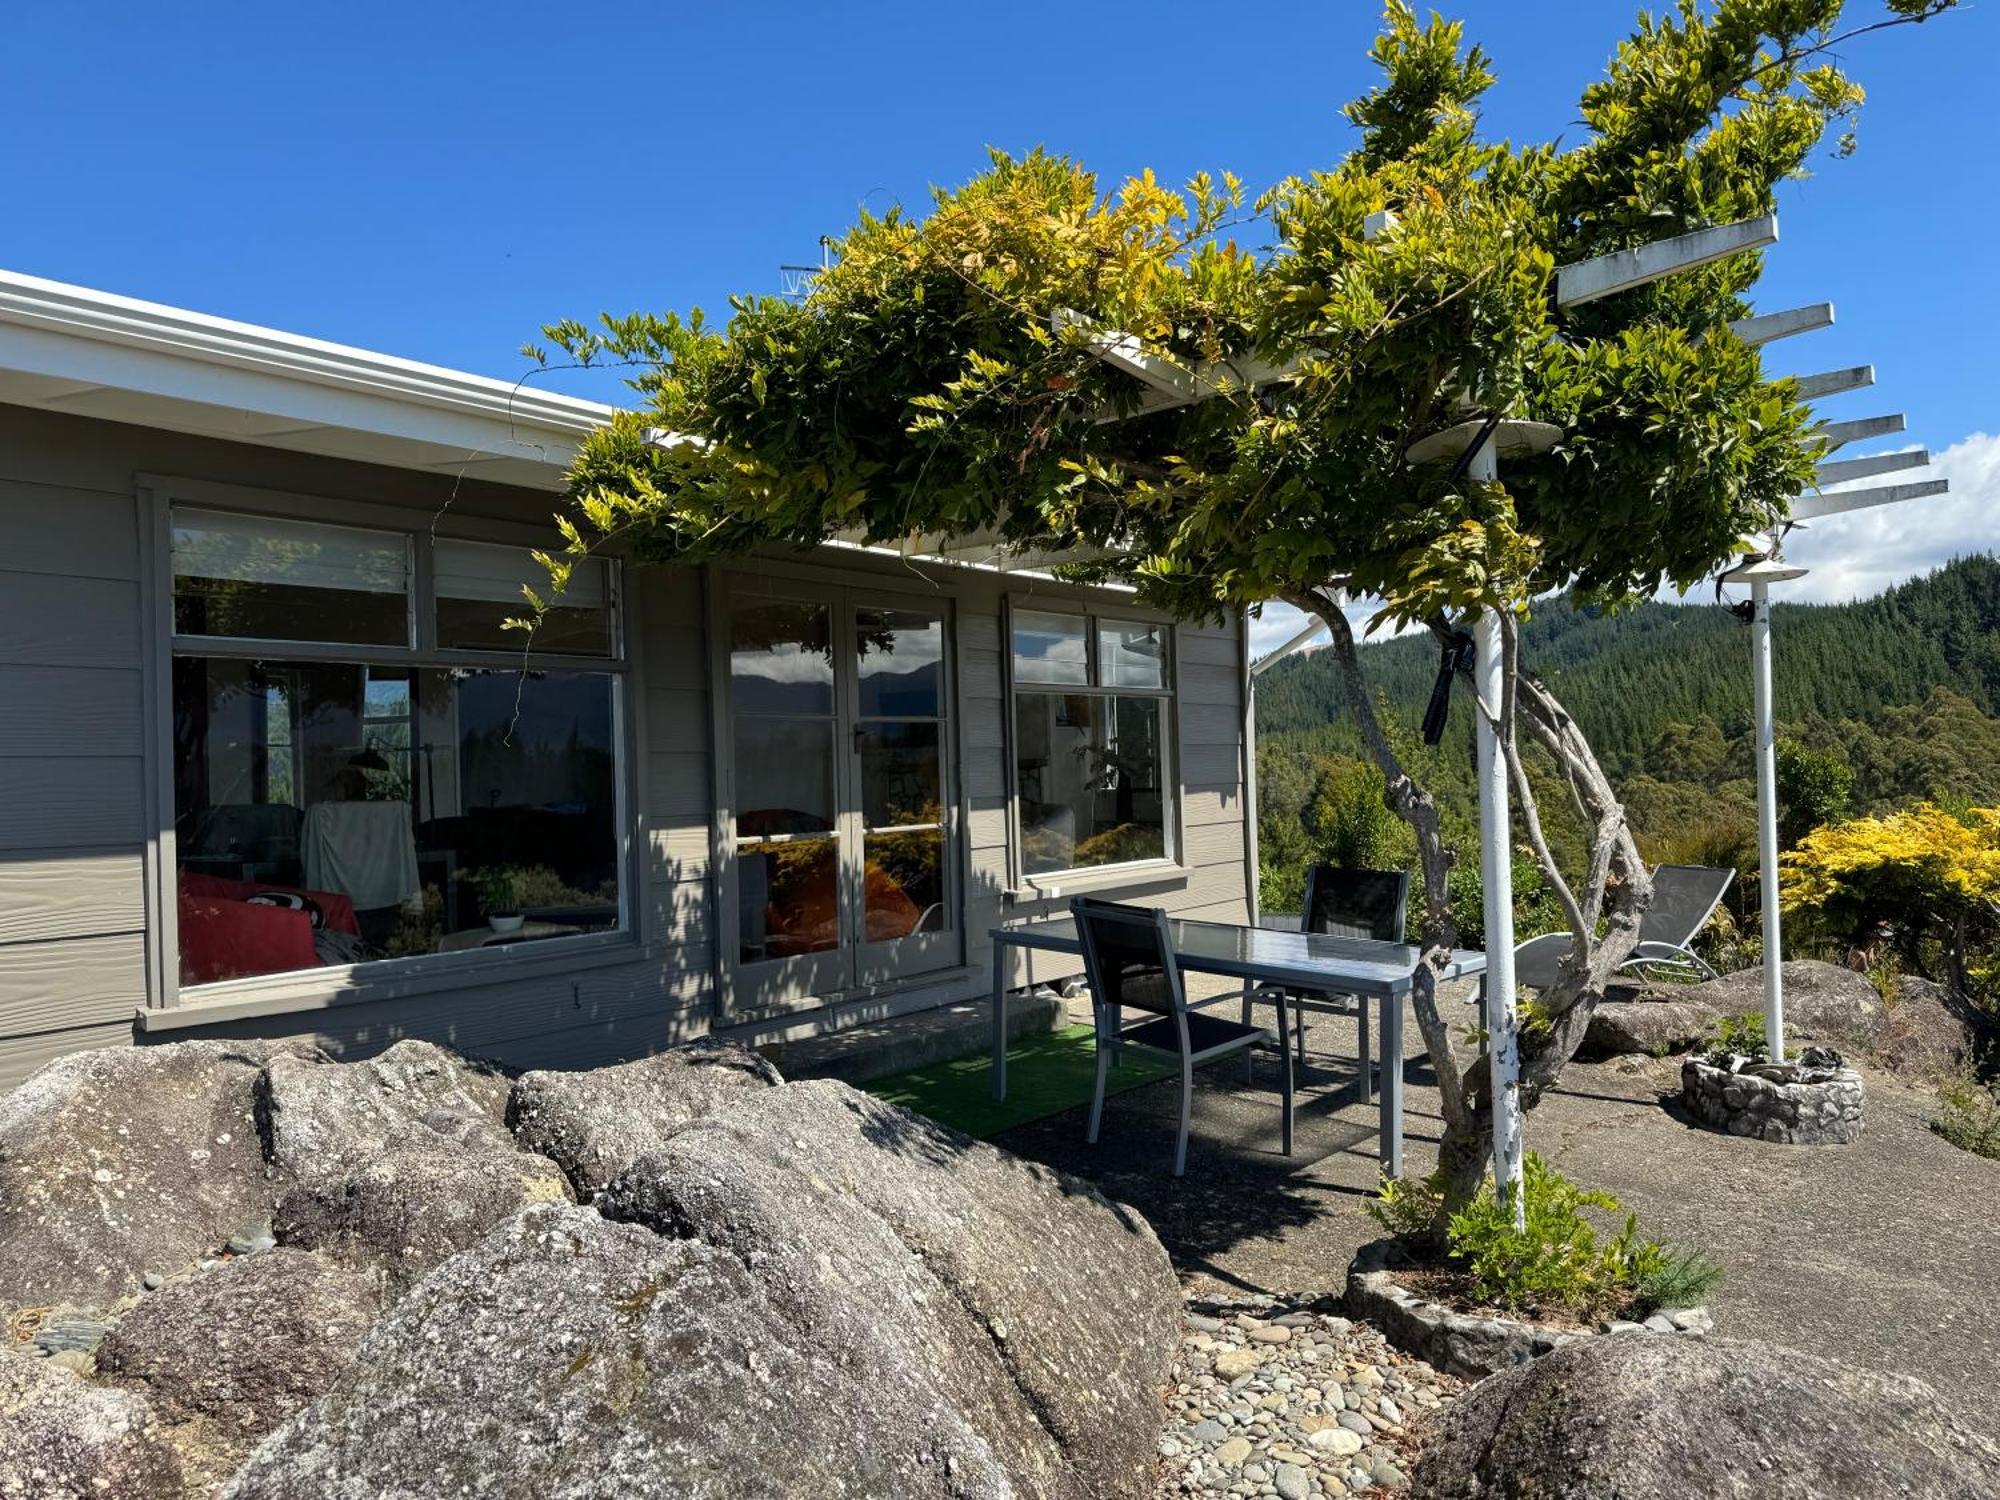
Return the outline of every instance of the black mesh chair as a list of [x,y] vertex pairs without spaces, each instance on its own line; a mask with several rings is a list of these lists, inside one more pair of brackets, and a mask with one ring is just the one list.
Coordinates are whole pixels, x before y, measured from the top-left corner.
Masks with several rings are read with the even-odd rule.
[[[1308,870],[1301,916],[1301,931],[1400,944],[1404,940],[1409,888],[1408,872],[1345,868],[1321,864]],[[1357,996],[1324,991],[1294,991],[1289,994],[1294,1043],[1301,1066],[1305,1060],[1304,1015],[1308,1012],[1356,1016],[1358,1027],[1358,1063],[1363,1103],[1373,1097],[1373,1059],[1368,1004]],[[1242,1012],[1246,1023],[1251,1019],[1253,1002],[1261,993],[1245,993]]]
[[[1274,1047],[1282,1063],[1282,1150],[1288,1157],[1293,1151],[1293,1080],[1290,1050],[1285,1043],[1286,999],[1281,992],[1271,992],[1278,1006],[1278,1030],[1238,1023],[1188,1008],[1165,911],[1077,898],[1070,904],[1080,935],[1093,1004],[1097,1068],[1087,1141],[1097,1143],[1109,1067],[1125,1047],[1179,1059],[1181,1074],[1181,1101],[1173,1170],[1176,1178],[1184,1174],[1192,1105],[1192,1077],[1196,1066],[1262,1046]],[[1123,1012],[1129,1008],[1149,1017],[1127,1029]]]

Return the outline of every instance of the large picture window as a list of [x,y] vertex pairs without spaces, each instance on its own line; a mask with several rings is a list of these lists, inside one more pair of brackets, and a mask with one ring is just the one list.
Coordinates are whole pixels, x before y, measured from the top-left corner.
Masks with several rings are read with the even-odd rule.
[[589,563],[524,656],[520,632],[499,632],[503,617],[524,613],[518,586],[535,578],[525,549],[179,508],[173,513],[173,737],[180,983],[191,985],[613,931],[621,925],[619,673],[608,565]]
[[1016,808],[1022,873],[1027,876],[1165,859],[1170,855],[1170,770],[1165,749],[1170,729],[1170,627],[1154,622],[1016,608],[1012,613],[1012,667]]

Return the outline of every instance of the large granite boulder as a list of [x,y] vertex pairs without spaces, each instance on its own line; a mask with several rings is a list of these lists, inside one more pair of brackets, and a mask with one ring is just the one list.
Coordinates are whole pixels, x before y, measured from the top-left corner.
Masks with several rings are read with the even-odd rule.
[[[255,1110],[256,1084],[272,1046],[231,1042],[191,1041],[167,1045],[74,1053],[50,1063],[0,1100],[0,1307],[63,1303],[107,1307],[140,1290],[146,1271],[169,1276],[221,1250],[231,1235],[269,1218],[273,1195],[260,1146]],[[284,1053],[302,1068],[313,1065]]]
[[456,1154],[434,1149],[402,1149],[337,1174],[318,1174],[292,1188],[279,1204],[274,1223],[275,1236],[284,1245],[329,1251],[345,1261],[380,1269],[399,1290],[451,1256],[470,1247],[500,1223],[532,1204],[568,1200],[571,1191],[561,1169],[546,1158],[520,1151],[487,1150]]
[[831,1082],[743,1090],[740,1101],[679,1131],[609,1184],[592,1209],[552,1203],[527,1209],[422,1279],[384,1316],[330,1391],[260,1445],[228,1492],[229,1500],[535,1495],[541,1500],[706,1500],[813,1495],[920,1500],[1100,1500],[1148,1492],[1180,1314],[1178,1290],[1165,1256],[1145,1223],[1075,1180],[1032,1166]]
[[770,1088],[783,1083],[778,1071],[754,1051],[733,1043],[702,1041],[625,1064],[581,1072],[531,1071],[515,1081],[508,1101],[507,1120],[522,1145],[558,1162],[581,1197],[596,1194],[640,1155],[656,1149],[683,1126],[740,1098],[744,1090]]
[[[0,1106],[0,1302],[45,1308],[36,1341],[63,1352],[42,1362],[0,1347],[0,1500],[48,1496],[350,1500],[444,1495],[653,1500],[813,1494],[871,1500],[1103,1500],[1149,1491],[1182,1305],[1169,1262],[1146,1223],[1088,1187],[831,1082],[781,1086],[765,1064],[725,1046],[594,1075],[546,1075],[521,1094],[510,1131],[505,1081],[434,1046],[403,1042],[373,1061],[346,1065],[283,1046],[193,1043],[64,1059]],[[571,1203],[571,1176],[597,1194],[593,1208]],[[563,1164],[523,1147],[545,1140]]]
[[339,1175],[395,1151],[510,1152],[515,1146],[503,1123],[508,1083],[502,1076],[427,1042],[403,1039],[365,1062],[337,1063],[282,1056],[273,1058],[264,1075],[261,1100],[269,1157],[274,1166],[301,1179]]
[[1696,1048],[1715,1035],[1721,1017],[1713,1008],[1696,1002],[1661,998],[1646,998],[1630,1001],[1604,1001],[1592,1012],[1579,1054],[1587,1059],[1639,1053],[1660,1057]]
[[301,1251],[281,1249],[234,1259],[164,1287],[144,1298],[114,1326],[96,1353],[101,1377],[145,1393],[156,1410],[175,1419],[212,1418],[229,1434],[254,1437],[272,1430],[327,1387],[347,1364],[380,1309],[381,1293],[377,1279]]
[[1171,1265],[1147,1224],[1080,1181],[1022,1160],[834,1082],[824,1080],[765,1091],[681,1131],[656,1155],[642,1158],[599,1197],[602,1213],[715,1245],[740,1259],[800,1327],[834,1331],[855,1349],[872,1349],[887,1377],[933,1389],[974,1422],[1016,1484],[1029,1494],[1127,1495],[1149,1486],[1160,1415],[1159,1396],[1179,1334],[1180,1300]]
[[[1872,980],[1866,975],[1835,964],[1814,960],[1794,960],[1782,964],[1787,1039],[1823,1041],[1856,1052],[1871,1048],[1887,1028],[1888,1013]],[[1664,991],[1675,999],[1702,1004],[1724,1016],[1761,1015],[1764,1003],[1764,974],[1761,966],[1741,970],[1701,984]]]
[[1595,1500],[1607,1496],[1754,1496],[1761,1500],[1869,1500],[1884,1495],[1959,1497],[2000,1495],[2000,1446],[1955,1418],[1935,1391],[1912,1379],[1847,1367],[1823,1358],[1764,1344],[1708,1338],[1655,1338],[1629,1334],[1580,1340],[1482,1382],[1453,1404],[1427,1442],[1413,1487],[1418,1496],[1474,1500],[1535,1496],[1539,1500]]
[[8,1500],[174,1500],[183,1493],[184,1475],[178,1454],[162,1436],[146,1402],[131,1393],[94,1386],[69,1369],[0,1343],[0,1496]]
[[355,1364],[325,1396],[264,1442],[239,1472],[225,1500],[431,1500],[440,1495],[581,1500],[775,1500],[809,1495],[871,1500],[1076,1493],[1016,1486],[968,1418],[937,1400],[913,1400],[909,1381],[887,1381],[871,1347],[853,1348],[835,1331],[801,1327],[754,1270],[728,1251],[606,1220],[587,1208],[551,1204],[527,1211],[417,1285],[378,1325]]
[[1958,1077],[1973,1061],[1987,1023],[1977,1007],[1940,984],[1910,974],[1897,978],[1894,1003],[1872,1053],[1876,1063],[1894,1073],[1914,1080],[1935,1083]]

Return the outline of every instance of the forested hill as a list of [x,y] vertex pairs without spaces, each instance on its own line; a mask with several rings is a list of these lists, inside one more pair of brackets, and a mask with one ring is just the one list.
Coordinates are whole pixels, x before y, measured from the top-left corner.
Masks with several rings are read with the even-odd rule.
[[[1817,721],[1880,722],[1887,710],[1930,703],[1938,689],[1969,701],[1983,719],[2000,715],[2000,563],[1990,556],[1970,556],[1870,600],[1844,605],[1776,605],[1774,611],[1777,713],[1782,725],[1802,727]],[[1752,710],[1748,625],[1715,603],[1649,603],[1619,616],[1603,616],[1550,601],[1523,630],[1522,661],[1548,681],[1579,720],[1613,776],[1660,772],[1650,757],[1672,728],[1710,721],[1732,740],[1747,727]],[[1259,738],[1335,752],[1352,746],[1336,664],[1320,651],[1279,665],[1258,682]],[[1430,637],[1413,635],[1362,647],[1367,676],[1407,724],[1420,717],[1437,668],[1438,650]]]

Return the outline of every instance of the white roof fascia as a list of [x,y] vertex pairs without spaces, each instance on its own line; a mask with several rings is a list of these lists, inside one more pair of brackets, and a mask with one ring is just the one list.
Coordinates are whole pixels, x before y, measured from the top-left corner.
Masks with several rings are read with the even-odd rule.
[[578,440],[609,419],[614,408],[501,380],[12,272],[0,271],[0,400],[281,447],[419,468],[493,465],[509,480],[557,489]]

